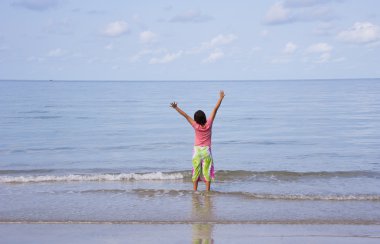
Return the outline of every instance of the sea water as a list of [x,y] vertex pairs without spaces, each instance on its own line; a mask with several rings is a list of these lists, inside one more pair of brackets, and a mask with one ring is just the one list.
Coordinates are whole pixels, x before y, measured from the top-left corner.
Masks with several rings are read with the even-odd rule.
[[[303,223],[340,224],[380,224],[380,79],[355,79],[349,80],[215,81],[0,81],[0,222],[38,222],[185,223],[201,224],[226,223]],[[199,108],[210,114],[222,88],[226,95],[214,121],[212,150],[216,172],[216,178],[210,193],[204,192],[204,184],[200,183],[198,193],[192,192],[191,173],[191,161],[194,131],[187,121],[168,105],[173,101],[191,116]]]

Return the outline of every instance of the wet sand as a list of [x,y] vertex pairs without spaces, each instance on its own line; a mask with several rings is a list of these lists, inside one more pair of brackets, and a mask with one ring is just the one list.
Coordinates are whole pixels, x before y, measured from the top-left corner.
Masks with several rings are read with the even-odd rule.
[[278,225],[266,224],[262,225],[248,224],[211,224],[199,222],[192,224],[81,224],[54,224],[50,223],[34,224],[6,223],[0,224],[0,234],[2,243],[109,243],[191,243],[250,243],[254,242],[263,243],[379,243],[380,239],[380,225]]

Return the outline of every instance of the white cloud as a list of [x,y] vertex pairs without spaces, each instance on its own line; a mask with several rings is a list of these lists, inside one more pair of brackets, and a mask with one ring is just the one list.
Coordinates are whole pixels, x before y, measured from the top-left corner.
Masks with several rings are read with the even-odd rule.
[[10,5],[17,7],[19,7],[31,10],[38,11],[43,11],[57,6],[59,1],[57,0],[17,0],[19,1],[15,1]]
[[[300,22],[323,21],[329,21],[337,17],[336,16],[331,7],[325,5],[330,1],[326,0],[322,1],[310,0],[301,1],[303,0],[299,0],[295,1],[279,1],[272,5],[267,12],[264,18],[264,23],[271,25],[291,23],[294,22]],[[321,6],[313,6],[318,4]]]
[[190,49],[192,50],[187,51],[187,54],[201,53],[200,52],[214,48],[216,48],[223,45],[227,45],[231,43],[237,39],[239,37],[235,36],[237,35],[231,34],[226,35],[220,34],[209,40],[211,41],[203,42],[200,46]]
[[209,21],[213,19],[211,16],[205,15],[199,10],[195,10],[191,9],[175,16],[171,19],[170,18],[170,22],[205,22]]
[[52,57],[61,57],[65,55],[66,53],[66,51],[60,48],[55,48],[57,49],[53,49],[48,52],[47,56]]
[[333,49],[333,47],[327,43],[326,43],[320,42],[322,43],[316,43],[309,46],[306,50],[306,54],[307,54],[312,58],[313,62],[318,63],[325,63],[331,61],[335,61],[331,59],[333,58],[332,57],[331,53]]
[[270,24],[275,24],[287,22],[291,20],[290,11],[286,8],[285,8],[281,2],[277,2],[273,5],[272,5],[266,14],[265,19],[265,23]]
[[318,60],[316,61],[319,63],[323,63],[328,62],[331,58],[331,53],[329,52],[325,52],[320,55]]
[[210,53],[208,57],[203,60],[202,63],[213,63],[220,59],[224,57],[224,53],[221,50],[217,49],[215,50],[211,53]]
[[131,62],[136,62],[140,60],[142,58],[149,55],[158,55],[163,53],[167,53],[168,52],[167,49],[163,48],[158,48],[160,49],[144,49],[140,51],[136,54],[130,57],[129,60]]
[[106,36],[113,37],[117,37],[122,35],[128,32],[129,31],[129,27],[127,23],[124,21],[115,21],[108,24],[103,31],[103,34]]
[[171,62],[177,59],[182,56],[183,52],[181,49],[180,51],[179,51],[175,53],[168,53],[162,57],[160,58],[151,58],[149,62],[151,64],[163,64]]
[[380,30],[379,26],[376,25],[369,22],[356,22],[350,29],[343,31],[342,31],[337,35],[338,39],[345,42],[354,43],[368,43],[378,41],[380,38]]
[[39,57],[31,56],[27,58],[27,61],[30,62],[36,62],[40,63],[46,60],[44,59],[46,58]]
[[113,47],[113,43],[110,43],[108,44],[104,47],[106,50],[113,50],[114,46]]
[[237,35],[231,34],[226,35],[220,34],[216,36],[209,41],[203,42],[200,46],[192,48],[192,49],[185,52],[188,54],[192,54],[199,53],[205,51],[222,46],[223,45],[227,45],[231,43],[237,39],[239,37],[235,36]]
[[263,30],[260,32],[260,36],[263,37],[267,37],[269,35],[269,31],[267,30]]
[[153,32],[148,30],[146,31],[141,32],[139,36],[140,40],[140,42],[145,44],[155,42],[157,38],[157,34],[156,34]]
[[282,52],[283,54],[270,60],[270,63],[275,64],[284,64],[289,63],[293,61],[292,56],[297,50],[298,48],[298,46],[292,42],[288,42],[284,47],[282,50]]
[[291,54],[294,53],[297,49],[298,48],[297,45],[291,42],[288,42],[285,46],[283,50],[283,53],[287,54]]
[[322,53],[331,52],[333,48],[332,46],[326,43],[318,43],[314,44],[308,47],[307,50],[308,53]]
[[220,34],[212,39],[211,41],[203,43],[202,46],[204,46],[206,48],[213,48],[217,46],[229,44],[230,43],[237,39],[237,36],[233,34],[225,35]]
[[316,5],[327,4],[325,3],[336,2],[343,2],[343,0],[285,0],[284,5],[288,7],[312,7]]
[[[202,61],[204,63],[211,63],[216,61],[224,56],[224,53],[218,48],[221,46],[227,45],[235,41],[238,37],[233,34],[229,34],[225,35],[223,34],[219,34],[208,41],[204,42],[199,46],[188,50],[183,50],[176,52],[169,53],[167,49],[155,49],[157,50],[149,49],[145,49],[139,52],[133,56],[129,58],[129,62],[135,62],[141,59],[146,56],[150,56],[149,63],[152,64],[162,64],[171,62],[179,58],[184,55],[192,55],[206,52],[207,51],[214,50],[207,58]],[[152,35],[151,36],[149,32],[144,38],[146,38],[146,41],[150,40]],[[156,57],[160,55],[164,55],[160,57]]]
[[344,57],[341,57],[333,58],[331,53],[329,52],[324,52],[326,53],[321,53],[317,58],[317,59],[313,61],[316,63],[323,63],[332,62],[337,63],[342,62],[346,60]]

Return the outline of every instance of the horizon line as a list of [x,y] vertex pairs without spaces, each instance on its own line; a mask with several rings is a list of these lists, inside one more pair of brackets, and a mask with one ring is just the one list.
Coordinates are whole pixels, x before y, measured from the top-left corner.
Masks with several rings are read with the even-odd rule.
[[117,79],[113,80],[97,79],[43,79],[0,79],[0,82],[7,81],[33,81],[56,82],[63,82],[67,81],[72,82],[229,82],[233,81],[242,82],[268,81],[313,81],[336,80],[365,80],[363,79],[372,80],[376,80],[380,79],[380,77],[370,77],[372,78],[365,77],[360,78],[310,78],[304,79],[300,78],[292,79],[235,79],[237,80],[231,79],[210,79],[200,80],[202,79],[192,80],[171,79],[165,80],[149,80],[135,79],[137,80],[129,79],[123,80]]

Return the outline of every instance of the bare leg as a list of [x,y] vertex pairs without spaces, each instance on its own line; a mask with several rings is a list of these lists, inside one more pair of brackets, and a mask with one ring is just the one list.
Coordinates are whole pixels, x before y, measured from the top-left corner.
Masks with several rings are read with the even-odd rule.
[[211,183],[211,181],[205,181],[206,186],[206,190],[209,191],[210,191]]
[[198,185],[198,181],[194,181],[193,183],[193,187],[194,191],[197,191]]

